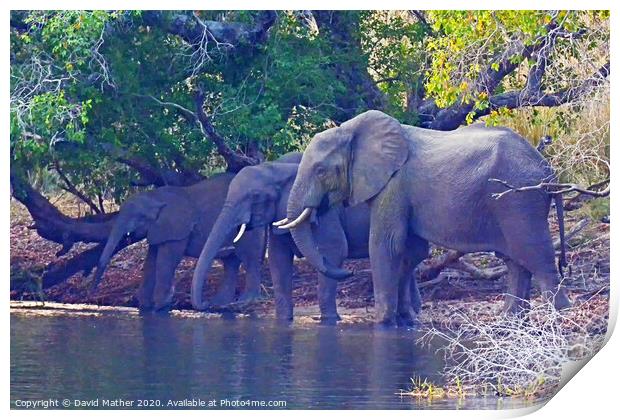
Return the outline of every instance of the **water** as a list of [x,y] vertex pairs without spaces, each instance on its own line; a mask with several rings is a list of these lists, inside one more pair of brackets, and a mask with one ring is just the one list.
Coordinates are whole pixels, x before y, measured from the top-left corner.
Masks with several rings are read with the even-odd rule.
[[168,317],[144,318],[126,315],[92,317],[61,315],[43,317],[17,313],[11,314],[11,406],[15,408],[15,400],[57,399],[81,400],[96,400],[102,409],[103,400],[121,399],[146,402],[146,406],[166,408],[169,401],[192,399],[217,402],[219,408],[222,400],[286,401],[286,408],[308,409],[329,408],[347,409],[498,408],[498,401],[492,397],[431,402],[398,395],[399,390],[408,388],[411,377],[418,376],[439,382],[443,359],[431,349],[421,349],[415,345],[416,332],[404,330],[377,330],[370,326],[290,326],[268,321],[245,319],[232,320]]

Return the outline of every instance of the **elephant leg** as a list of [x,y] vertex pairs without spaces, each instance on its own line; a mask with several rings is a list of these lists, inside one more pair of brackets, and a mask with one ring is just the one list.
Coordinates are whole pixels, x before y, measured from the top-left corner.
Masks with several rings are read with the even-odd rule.
[[255,228],[244,234],[244,236],[248,244],[241,249],[237,248],[237,254],[242,261],[246,272],[245,281],[245,287],[244,291],[239,298],[239,302],[249,302],[260,299],[261,295],[260,287],[261,281],[261,267],[264,256],[266,236],[264,228]]
[[217,292],[210,301],[211,304],[217,306],[224,306],[229,304],[234,300],[238,279],[239,268],[242,261],[236,255],[232,255],[221,259],[224,270],[222,281],[218,286],[218,290]]
[[341,319],[338,313],[336,301],[337,291],[337,280],[328,277],[319,273],[318,276],[318,288],[317,286],[318,301],[321,315],[320,317],[321,323],[328,324],[334,324]]
[[294,245],[289,234],[275,235],[271,234],[269,239],[268,250],[268,262],[274,290],[276,319],[289,321],[293,319],[292,282],[294,256],[293,247]]
[[504,231],[504,235],[508,244],[509,251],[507,256],[531,273],[534,278],[539,282],[541,292],[544,298],[552,301],[557,309],[561,309],[571,305],[564,288],[560,283],[560,277],[555,262],[555,251],[546,218],[530,216],[522,212],[508,219],[509,224]]
[[174,292],[174,278],[175,270],[183,257],[187,243],[186,239],[181,241],[171,241],[163,243],[158,246],[156,262],[156,279],[153,296],[155,311],[165,311],[169,310]]
[[424,259],[428,257],[429,246],[427,241],[415,235],[409,235],[407,238],[406,247],[407,253],[403,259],[400,272],[398,310],[398,323],[402,325],[410,326],[414,325],[418,314],[421,309],[421,298],[414,272],[415,267]]
[[391,207],[387,203],[373,203],[371,214],[371,223],[369,243],[369,253],[372,271],[375,306],[375,316],[378,323],[387,326],[396,325],[400,278],[403,265],[403,261],[406,238],[406,218],[401,218],[394,214],[386,214],[391,210],[398,211],[397,207]]
[[156,246],[149,246],[146,258],[143,267],[143,281],[138,291],[137,296],[139,303],[139,308],[141,312],[147,312],[153,309],[153,295],[155,283],[157,248]]
[[[318,225],[315,229],[314,235],[317,240],[319,251],[330,265],[334,267],[340,267],[348,254],[348,248],[347,239],[341,223],[339,215],[337,211],[329,211],[321,217]],[[338,314],[336,301],[338,281],[319,273],[318,276],[318,285],[317,289],[318,301],[321,314],[321,322],[327,324],[334,324],[341,319]]]
[[505,260],[508,270],[507,289],[507,293],[505,297],[504,308],[505,313],[517,314],[529,309],[530,305],[529,303],[531,292],[531,273],[523,267],[510,259],[506,258]]

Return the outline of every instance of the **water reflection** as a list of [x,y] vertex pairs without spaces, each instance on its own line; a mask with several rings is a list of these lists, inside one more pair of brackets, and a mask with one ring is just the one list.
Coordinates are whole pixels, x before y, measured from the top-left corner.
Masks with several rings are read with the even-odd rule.
[[[418,375],[437,381],[442,366],[440,357],[432,351],[415,347],[415,333],[404,330],[384,331],[365,326],[321,326],[295,327],[274,322],[244,319],[222,320],[189,319],[153,316],[140,318],[122,317],[35,317],[11,315],[11,399],[38,398],[63,398],[80,399],[107,398],[181,400],[186,398],[221,399],[286,400],[288,408],[424,408],[427,403],[397,396],[398,391],[408,386],[410,377]],[[455,408],[456,401],[434,403],[432,408]],[[495,408],[495,401],[483,402],[474,400],[470,404]]]

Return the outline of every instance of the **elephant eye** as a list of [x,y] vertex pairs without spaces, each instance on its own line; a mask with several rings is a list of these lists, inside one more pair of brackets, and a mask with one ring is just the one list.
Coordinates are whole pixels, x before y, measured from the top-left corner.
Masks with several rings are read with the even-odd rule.
[[323,178],[326,176],[327,172],[326,168],[323,166],[317,166],[316,169],[316,173],[319,178]]

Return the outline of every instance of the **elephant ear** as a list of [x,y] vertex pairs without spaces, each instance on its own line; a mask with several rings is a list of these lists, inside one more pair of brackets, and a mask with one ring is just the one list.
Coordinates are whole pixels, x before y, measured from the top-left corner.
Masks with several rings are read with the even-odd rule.
[[148,230],[147,239],[151,245],[156,245],[168,241],[182,240],[188,238],[193,230],[197,222],[197,213],[193,206],[189,197],[183,194],[165,194],[165,197],[158,197],[158,202],[163,204],[156,218]]
[[351,137],[351,158],[349,166],[349,177],[350,193],[348,203],[352,206],[369,200],[381,191],[396,171],[400,169],[409,156],[408,143],[403,128],[397,120],[379,111],[368,111],[340,125],[341,129],[346,129]]

